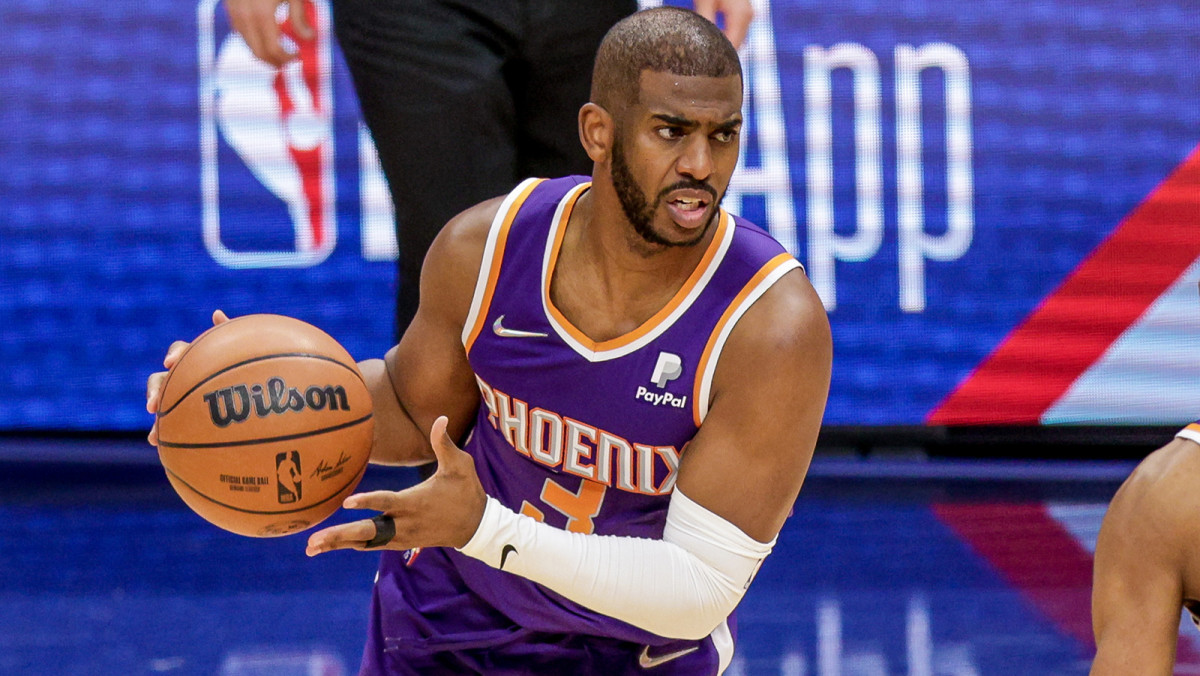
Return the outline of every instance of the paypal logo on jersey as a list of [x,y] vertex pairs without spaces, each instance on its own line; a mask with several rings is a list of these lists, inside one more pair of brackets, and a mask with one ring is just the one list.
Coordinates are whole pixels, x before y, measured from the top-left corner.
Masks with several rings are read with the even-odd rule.
[[667,382],[677,379],[682,373],[682,360],[678,355],[666,352],[660,352],[650,381],[661,389],[666,387]]
[[656,406],[669,406],[674,408],[683,409],[686,405],[688,396],[677,397],[668,392],[657,393],[649,391],[645,386],[638,386],[635,397],[648,402]]
[[[660,389],[665,389],[667,383],[680,377],[683,371],[682,360],[678,355],[667,352],[660,352],[650,381]],[[681,409],[686,406],[687,396],[678,397],[668,392],[657,393],[649,390],[644,386],[639,386],[635,394],[635,398],[646,401],[656,406],[668,406]]]

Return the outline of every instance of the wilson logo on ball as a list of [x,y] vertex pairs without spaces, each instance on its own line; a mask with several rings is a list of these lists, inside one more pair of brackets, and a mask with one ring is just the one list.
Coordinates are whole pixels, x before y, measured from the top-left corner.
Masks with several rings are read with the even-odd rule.
[[290,411],[299,412],[307,409],[316,410],[350,410],[345,389],[341,385],[310,386],[303,391],[296,387],[289,387],[282,378],[272,377],[263,385],[248,386],[241,384],[216,390],[203,395],[203,399],[208,405],[212,423],[220,428],[245,421],[252,412],[259,418],[286,413]]

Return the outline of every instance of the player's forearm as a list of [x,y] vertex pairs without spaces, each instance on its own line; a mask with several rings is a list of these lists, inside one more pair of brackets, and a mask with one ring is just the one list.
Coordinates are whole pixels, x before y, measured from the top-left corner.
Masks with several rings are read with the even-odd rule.
[[588,608],[665,637],[695,640],[707,636],[733,611],[774,542],[758,543],[733,526],[675,491],[663,540],[627,537],[587,535],[560,530],[514,513],[491,498],[476,534],[461,551],[490,565],[535,581]]
[[371,359],[357,363],[372,396],[374,419],[374,441],[370,458],[372,463],[388,465],[415,465],[427,463],[433,460],[426,436],[400,404],[395,394],[389,374],[382,359]]

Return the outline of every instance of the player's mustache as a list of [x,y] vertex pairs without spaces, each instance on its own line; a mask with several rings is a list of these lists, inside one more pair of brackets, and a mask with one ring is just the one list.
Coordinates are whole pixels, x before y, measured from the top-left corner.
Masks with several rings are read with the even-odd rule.
[[716,190],[707,182],[695,179],[683,179],[661,190],[657,201],[662,201],[670,192],[681,189],[693,189],[702,190],[710,194],[714,203],[718,198]]

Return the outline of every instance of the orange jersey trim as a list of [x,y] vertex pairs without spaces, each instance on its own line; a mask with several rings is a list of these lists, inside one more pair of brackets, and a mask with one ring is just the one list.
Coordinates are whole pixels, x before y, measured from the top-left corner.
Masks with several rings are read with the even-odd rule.
[[522,205],[537,185],[541,183],[546,179],[539,179],[529,183],[517,196],[510,205],[498,232],[491,257],[487,281],[475,321],[465,345],[465,352],[469,355],[473,345],[486,323],[490,306],[495,290],[502,265],[507,238],[512,224]]
[[717,228],[701,260],[683,285],[666,305],[640,326],[627,334],[601,342],[595,342],[571,323],[552,302],[550,292],[550,286],[566,230],[566,225],[580,191],[564,209],[551,250],[543,290],[545,306],[555,322],[583,347],[596,353],[622,348],[644,337],[659,327],[688,297],[708,271],[721,247],[731,218],[721,209]]
[[743,287],[725,310],[710,335],[697,367],[693,388],[693,420],[698,428],[701,424],[701,407],[700,400],[705,374],[721,334],[747,298],[776,270],[782,266],[796,260],[790,253],[783,252],[766,262]]
[[1186,439],[1194,442],[1200,445],[1200,420],[1189,424],[1181,430],[1175,435],[1178,438]]

